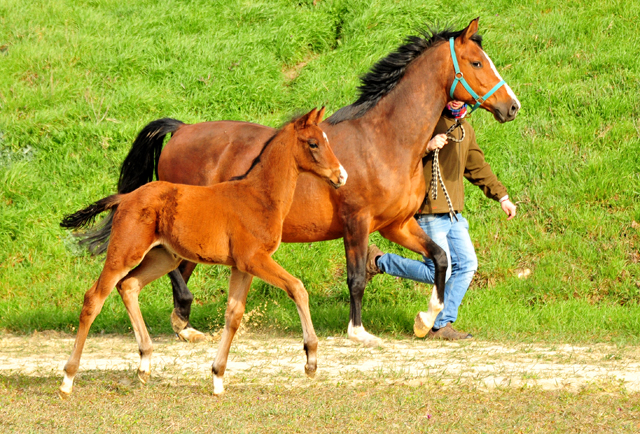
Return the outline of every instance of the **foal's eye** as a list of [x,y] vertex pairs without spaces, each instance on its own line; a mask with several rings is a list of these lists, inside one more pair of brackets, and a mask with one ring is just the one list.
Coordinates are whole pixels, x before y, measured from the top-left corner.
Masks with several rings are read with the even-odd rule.
[[310,148],[314,149],[317,148],[318,148],[318,142],[314,140],[310,140],[308,141]]
[[472,62],[472,66],[476,68],[482,68],[482,63],[480,62]]

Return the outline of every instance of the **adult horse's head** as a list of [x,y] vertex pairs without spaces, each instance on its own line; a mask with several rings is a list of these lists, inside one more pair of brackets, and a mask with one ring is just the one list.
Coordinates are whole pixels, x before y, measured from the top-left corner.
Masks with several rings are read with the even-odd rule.
[[475,18],[456,38],[451,38],[448,42],[453,62],[454,70],[449,93],[449,97],[454,100],[464,101],[471,106],[473,110],[481,107],[491,112],[496,120],[502,123],[514,120],[521,106],[519,101],[512,90],[499,74],[491,60],[481,47],[481,38],[477,35],[479,18]]
[[311,111],[293,122],[297,137],[296,156],[296,161],[301,171],[305,171],[313,173],[324,179],[335,188],[339,188],[345,184],[347,179],[347,173],[333,152],[326,135],[318,125],[323,120],[325,109],[323,106],[319,111],[315,108]]

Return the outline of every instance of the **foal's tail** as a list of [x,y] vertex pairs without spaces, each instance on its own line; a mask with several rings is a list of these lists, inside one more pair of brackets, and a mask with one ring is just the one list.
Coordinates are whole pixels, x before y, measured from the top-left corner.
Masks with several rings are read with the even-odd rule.
[[[130,192],[153,180],[154,176],[158,179],[157,168],[164,141],[167,134],[176,132],[184,123],[178,120],[170,118],[163,118],[151,122],[141,130],[134,142],[130,151],[122,164],[118,184],[118,193],[122,194]],[[63,228],[76,229],[85,227],[91,224],[97,215],[110,209],[109,213],[95,228],[76,234],[81,246],[86,246],[93,256],[104,253],[107,249],[110,236],[115,208],[119,202],[117,194],[103,199],[86,208],[64,218],[61,224]]]
[[80,246],[87,246],[88,250],[94,255],[103,253],[107,248],[112,226],[113,218],[113,213],[121,201],[124,195],[120,194],[115,194],[102,199],[87,207],[72,214],[65,216],[60,224],[61,227],[69,229],[78,229],[86,227],[92,224],[96,216],[106,211],[111,211],[107,217],[101,222],[97,228],[76,235],[79,239]]

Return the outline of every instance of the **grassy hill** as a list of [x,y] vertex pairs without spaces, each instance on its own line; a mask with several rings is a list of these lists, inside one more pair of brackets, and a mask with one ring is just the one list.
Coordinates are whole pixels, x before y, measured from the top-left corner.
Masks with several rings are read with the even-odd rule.
[[[532,1],[436,2],[412,1],[260,1],[35,1],[0,0],[0,329],[21,332],[45,329],[74,330],[84,293],[99,274],[103,258],[91,258],[76,247],[70,235],[57,226],[62,216],[114,192],[120,165],[140,129],[154,118],[173,117],[189,123],[225,119],[245,120],[276,126],[297,111],[326,104],[329,114],[355,100],[360,76],[425,23],[462,28],[479,15],[485,49],[524,105],[516,121],[501,126],[485,111],[473,115],[472,121],[489,162],[519,206],[518,218],[507,223],[498,205],[469,184],[465,211],[481,265],[460,312],[459,326],[483,338],[635,341],[640,334],[640,115],[640,40],[637,36],[640,4],[627,1]],[[311,295],[312,313],[319,335],[343,332],[349,319],[343,242],[339,241],[280,247],[275,259],[305,283]],[[410,334],[414,313],[426,307],[428,287],[382,275],[366,288],[363,324],[374,333]],[[228,269],[200,266],[190,283],[196,298],[191,319],[202,330],[216,330],[223,322]],[[249,296],[248,320],[253,327],[299,331],[297,311],[281,290],[256,281]],[[171,291],[166,277],[149,286],[141,295],[142,310],[152,333],[170,332]],[[113,293],[93,326],[93,331],[129,331],[129,321],[118,295]],[[373,234],[372,239],[385,250],[415,256]],[[517,271],[528,267],[532,272],[528,279],[517,278]]]

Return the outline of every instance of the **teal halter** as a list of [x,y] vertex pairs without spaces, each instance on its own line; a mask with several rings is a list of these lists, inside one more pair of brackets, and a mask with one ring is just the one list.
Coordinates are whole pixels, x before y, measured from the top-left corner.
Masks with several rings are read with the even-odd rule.
[[454,91],[459,81],[460,82],[476,102],[469,113],[471,113],[475,110],[494,93],[501,87],[506,84],[505,80],[502,80],[498,83],[487,93],[483,97],[479,97],[470,86],[465,79],[462,72],[460,71],[454,48],[454,39],[453,37],[449,39],[450,45],[450,49],[455,73],[455,77],[450,90],[450,97],[453,98]]

